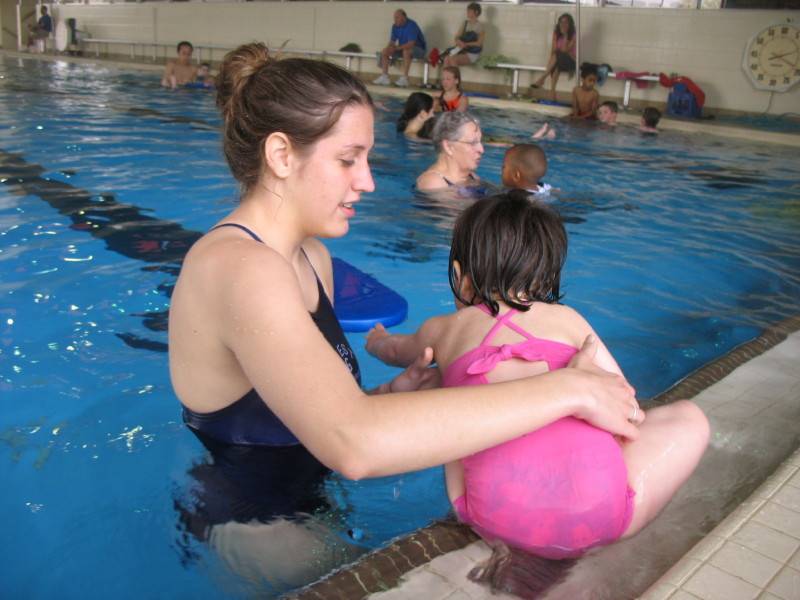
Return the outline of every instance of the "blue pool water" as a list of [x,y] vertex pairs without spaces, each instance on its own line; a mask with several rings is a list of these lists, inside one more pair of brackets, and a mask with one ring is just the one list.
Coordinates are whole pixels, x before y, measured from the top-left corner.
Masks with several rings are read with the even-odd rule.
[[[186,532],[175,508],[189,501],[192,485],[189,469],[204,460],[205,451],[181,423],[166,365],[164,316],[181,257],[193,240],[231,209],[238,193],[221,156],[213,98],[203,90],[168,92],[158,89],[156,76],[67,63],[42,63],[3,58],[0,64],[0,464],[4,596],[27,598],[173,596],[200,598],[235,598],[275,591],[263,582],[254,583]],[[544,144],[550,163],[547,181],[562,191],[554,203],[567,220],[571,247],[563,282],[564,299],[589,318],[643,398],[651,397],[779,319],[796,314],[800,287],[800,181],[794,149],[667,132],[654,139],[621,127],[614,132],[555,123],[560,138]],[[379,112],[372,163],[378,190],[362,199],[348,237],[328,242],[333,253],[377,277],[409,299],[409,320],[397,330],[410,332],[427,317],[452,307],[446,272],[449,226],[459,206],[414,197],[412,181],[433,159],[432,147],[396,137],[392,120],[401,101],[385,99],[390,112]],[[333,475],[325,485],[332,509],[320,518],[342,538],[373,548],[448,512],[438,468],[418,473],[352,484]],[[521,138],[542,123],[530,115],[481,108],[477,112],[489,134]],[[363,353],[364,334],[352,334],[367,386],[377,385],[395,372]],[[487,180],[498,181],[503,149],[488,148],[478,173]]]

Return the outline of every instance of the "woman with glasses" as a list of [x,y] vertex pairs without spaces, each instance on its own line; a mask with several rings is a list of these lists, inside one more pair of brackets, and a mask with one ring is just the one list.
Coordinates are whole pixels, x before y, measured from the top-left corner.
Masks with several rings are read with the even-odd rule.
[[441,114],[433,127],[432,140],[438,151],[437,161],[417,178],[416,183],[417,189],[424,192],[452,189],[460,196],[472,197],[486,193],[486,187],[475,172],[479,164],[484,151],[479,119],[468,113],[454,111]]

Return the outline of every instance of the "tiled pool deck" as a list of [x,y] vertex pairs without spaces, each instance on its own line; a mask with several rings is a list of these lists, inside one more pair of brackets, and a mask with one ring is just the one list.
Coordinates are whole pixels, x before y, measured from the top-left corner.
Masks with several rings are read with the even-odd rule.
[[[746,600],[800,600],[800,449],[796,449],[765,482],[654,583],[637,594],[617,596],[578,594],[580,598],[605,598],[609,600],[632,597],[650,600]],[[467,573],[490,554],[489,548],[469,531],[453,522],[442,522],[400,540],[293,596],[305,600],[369,598],[373,600],[452,600],[507,599],[513,596],[492,591],[467,579]],[[709,415],[713,431],[715,420],[733,419],[746,423],[756,413],[778,420],[797,416],[800,396],[800,319],[791,319],[700,370],[656,400],[667,402],[678,397],[691,397]],[[575,587],[560,590],[557,585],[545,598],[576,598]],[[796,430],[800,425],[796,419],[787,425]]]
[[[649,600],[731,600],[748,599],[771,600],[800,600],[800,449],[794,448],[771,476],[659,578],[634,596]],[[291,596],[296,599],[445,600],[511,599],[508,595],[493,592],[466,579],[470,569],[489,555],[489,548],[468,529],[452,521],[443,521],[407,536]],[[788,439],[796,439],[800,421],[800,316],[768,329],[758,338],[743,345],[695,373],[655,400],[664,403],[679,398],[692,398],[708,415],[714,432],[716,423],[746,431],[757,417],[765,431],[789,432]],[[664,119],[661,128],[706,132],[754,141],[800,146],[800,136]],[[476,99],[472,103],[545,113],[560,117],[566,109],[515,101]],[[615,600],[633,595],[599,595],[556,586],[545,598],[601,598]],[[161,71],[161,66],[119,61],[58,57],[73,62],[101,62],[107,66]],[[405,97],[412,90],[392,88],[371,88],[383,94]],[[56,57],[1,51],[5,55],[52,60]],[[620,113],[620,122],[638,122],[638,115]],[[656,530],[662,515],[649,527]]]

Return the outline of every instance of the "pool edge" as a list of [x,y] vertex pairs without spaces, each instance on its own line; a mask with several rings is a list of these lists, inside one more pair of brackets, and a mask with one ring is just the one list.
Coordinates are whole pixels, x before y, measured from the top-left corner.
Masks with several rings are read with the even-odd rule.
[[[467,527],[458,523],[453,519],[445,519],[392,541],[389,545],[369,553],[353,563],[340,568],[319,580],[286,596],[292,600],[320,600],[334,598],[353,600],[366,598],[372,594],[396,588],[403,576],[445,554],[465,548],[480,538]],[[650,399],[648,403],[663,404],[678,399],[690,399],[729,375],[736,369],[781,343],[791,334],[800,331],[800,314],[768,326],[756,337],[735,347],[724,355],[696,370],[660,394]],[[692,573],[700,566],[690,555],[722,526],[729,523],[729,519],[742,519],[740,506],[749,505],[747,500],[728,515],[692,549],[672,565],[653,584],[642,597],[651,600],[665,600],[680,589],[669,580],[662,581],[687,561],[693,566]],[[800,464],[800,449],[796,449],[793,455],[754,492],[754,496],[788,463]]]

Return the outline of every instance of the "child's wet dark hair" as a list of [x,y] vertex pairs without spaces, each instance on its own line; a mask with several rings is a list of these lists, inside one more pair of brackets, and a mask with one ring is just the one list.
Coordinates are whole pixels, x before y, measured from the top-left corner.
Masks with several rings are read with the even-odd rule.
[[[516,189],[479,200],[463,211],[454,225],[449,263],[449,276],[451,288],[456,298],[464,305],[486,304],[495,316],[499,311],[498,299],[519,311],[527,311],[534,301],[557,303],[560,299],[560,277],[567,253],[567,235],[560,216],[548,206],[531,198],[527,191]],[[474,293],[473,298],[462,297],[455,262],[459,265],[460,277],[468,277]]]
[[591,75],[598,76],[598,72],[597,65],[592,63],[582,63],[580,70],[580,74],[581,80]]
[[644,122],[647,127],[655,128],[660,120],[661,116],[661,112],[657,108],[653,107],[647,107],[643,110],[642,117]]

